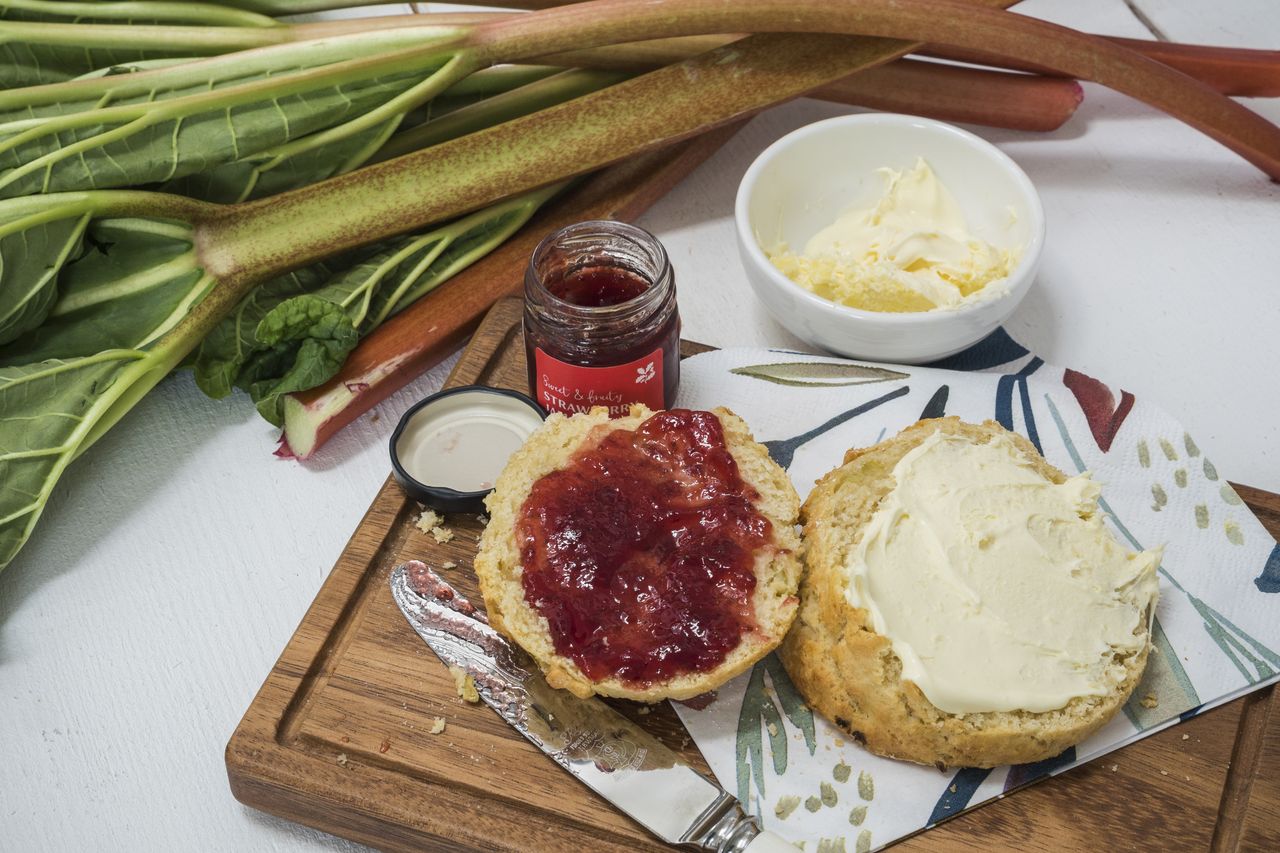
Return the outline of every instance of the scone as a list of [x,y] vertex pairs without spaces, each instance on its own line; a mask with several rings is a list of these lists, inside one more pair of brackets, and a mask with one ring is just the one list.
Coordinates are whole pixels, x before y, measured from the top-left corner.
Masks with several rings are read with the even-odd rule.
[[876,753],[933,765],[986,767],[1047,759],[1091,735],[1120,709],[1140,679],[1148,654],[1160,551],[1134,553],[1121,546],[1105,528],[1097,504],[1098,486],[1085,475],[1070,478],[1046,462],[1028,441],[990,421],[978,427],[948,418],[918,422],[872,448],[848,451],[844,464],[821,479],[802,508],[805,547],[801,613],[780,651],[786,669],[809,704]]
[[795,618],[800,567],[797,522],[799,498],[785,473],[752,437],[742,420],[727,410],[653,412],[635,405],[628,416],[610,420],[604,407],[571,417],[553,414],[510,459],[486,502],[490,517],[474,564],[491,624],[530,653],[554,686],[584,697],[597,694],[648,702],[690,698],[716,688],[776,648]]

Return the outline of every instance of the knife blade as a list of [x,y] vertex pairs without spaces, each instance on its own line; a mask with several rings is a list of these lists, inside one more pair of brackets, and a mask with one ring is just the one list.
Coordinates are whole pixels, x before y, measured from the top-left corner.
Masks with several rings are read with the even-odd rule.
[[715,782],[693,769],[659,740],[598,699],[583,700],[547,684],[536,664],[489,625],[486,617],[435,572],[419,561],[410,561],[393,569],[390,580],[392,597],[414,630],[447,666],[460,668],[472,677],[480,698],[547,756],[667,844],[712,853],[794,853],[795,847],[775,834],[761,830],[756,819],[746,814],[738,800]]

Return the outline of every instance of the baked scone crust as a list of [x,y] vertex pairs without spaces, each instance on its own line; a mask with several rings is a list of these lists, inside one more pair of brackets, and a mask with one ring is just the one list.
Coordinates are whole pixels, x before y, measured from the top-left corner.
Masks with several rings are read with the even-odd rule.
[[[1127,675],[1115,691],[1102,697],[1077,697],[1062,709],[1046,712],[990,712],[953,715],[934,707],[914,683],[900,679],[901,663],[887,638],[874,632],[868,613],[847,602],[847,558],[882,499],[894,487],[893,468],[904,455],[935,431],[963,435],[981,444],[1006,431],[995,421],[973,426],[953,417],[918,422],[872,448],[848,450],[843,464],[820,479],[801,510],[805,547],[800,614],[778,653],[792,679],[810,705],[875,753],[945,767],[984,767],[1033,762],[1052,757],[1094,733],[1124,705],[1143,673],[1150,643],[1122,659]],[[1059,484],[1068,477],[1045,461],[1024,437],[1012,434],[1014,442],[1046,479]]]
[[641,688],[613,678],[593,682],[584,675],[573,660],[555,653],[546,620],[525,602],[518,545],[515,532],[520,509],[537,479],[564,466],[583,444],[615,429],[635,429],[654,412],[637,404],[628,416],[611,420],[602,407],[570,417],[554,413],[510,459],[485,503],[491,518],[481,538],[474,565],[491,624],[531,654],[545,673],[548,683],[583,697],[597,694],[646,702],[692,698],[722,685],[776,648],[793,622],[798,609],[797,589],[801,568],[796,527],[801,502],[785,472],[769,456],[767,450],[753,439],[744,421],[723,407],[712,410],[722,424],[727,447],[736,461],[741,478],[760,495],[755,507],[770,520],[773,530],[771,545],[756,555],[754,602],[758,630],[747,634],[718,668]]

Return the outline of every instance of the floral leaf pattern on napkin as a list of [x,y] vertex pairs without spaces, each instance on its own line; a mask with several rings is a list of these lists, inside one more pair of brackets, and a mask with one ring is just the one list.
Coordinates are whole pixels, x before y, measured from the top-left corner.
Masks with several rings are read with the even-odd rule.
[[[719,698],[701,711],[681,706],[676,709],[712,768],[772,830],[813,850],[865,850],[886,844],[1037,779],[1094,758],[1280,678],[1280,624],[1274,617],[1273,593],[1280,592],[1280,549],[1183,428],[1155,405],[1045,363],[999,331],[972,349],[932,366],[908,368],[901,378],[845,385],[834,371],[821,379],[803,376],[812,355],[758,350],[722,350],[684,361],[679,406],[727,405],[744,418],[803,495],[853,447],[866,447],[923,417],[955,415],[974,422],[992,418],[1029,438],[1053,465],[1069,473],[1090,470],[1104,487],[1100,508],[1116,534],[1132,546],[1166,543],[1151,653],[1145,676],[1122,713],[1083,743],[1053,759],[1024,766],[948,772],[878,757],[862,749],[834,726],[788,698],[775,657],[719,688]],[[789,362],[800,364],[796,373],[771,367],[771,372],[801,384],[765,380],[748,369]],[[874,780],[875,803],[860,799],[850,774]],[[858,371],[876,365],[847,363]]]
[[850,363],[816,362],[780,362],[751,365],[733,369],[732,373],[751,377],[776,384],[795,387],[810,387],[827,388],[874,383],[908,378],[908,374],[886,368]]

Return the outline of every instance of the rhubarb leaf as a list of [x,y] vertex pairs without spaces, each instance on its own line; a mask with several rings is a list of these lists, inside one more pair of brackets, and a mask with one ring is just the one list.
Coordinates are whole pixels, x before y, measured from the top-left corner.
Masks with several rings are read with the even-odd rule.
[[420,73],[409,71],[378,78],[320,86],[305,92],[261,98],[242,103],[236,87],[154,104],[113,106],[67,115],[0,125],[0,195],[10,197],[51,192],[154,184],[206,170],[250,156],[363,115],[417,84]]
[[[248,391],[266,420],[279,425],[282,415],[280,396],[321,385],[339,370],[346,354],[334,357],[347,343],[346,328],[362,338],[387,319],[497,247],[522,226],[545,201],[555,195],[563,185],[552,186],[490,207],[423,234],[393,239],[364,252],[307,267],[258,286],[201,342],[194,364],[196,383],[209,397],[223,398],[236,386]],[[345,326],[337,322],[334,311],[346,318]]]
[[219,399],[228,395],[236,385],[246,363],[267,347],[257,338],[257,331],[264,318],[285,300],[318,290],[335,273],[333,263],[322,263],[306,267],[275,279],[255,288],[236,307],[201,343],[195,355],[194,374],[197,386],[209,397]]
[[[74,37],[41,39],[32,37],[39,30],[22,24],[37,22],[60,24],[191,25],[265,27],[279,25],[273,19],[241,10],[227,9],[211,3],[63,2],[59,0],[10,0],[0,6],[0,88],[13,88],[64,82],[97,69],[144,60],[193,54],[192,45],[174,42],[171,46],[147,47],[129,44],[123,30],[119,45],[108,47],[79,44]],[[59,27],[46,27],[43,32],[57,34]]]
[[[0,203],[0,271],[37,270],[45,284],[40,297],[49,301],[43,322],[0,346],[0,568],[9,562],[28,537],[63,470],[165,376],[207,329],[197,322],[184,332],[177,328],[212,291],[211,280],[197,268],[189,225],[156,219],[89,219],[98,200],[79,195],[68,197],[47,196]],[[1,293],[9,294],[11,281],[6,278]]]
[[358,341],[357,331],[340,306],[320,297],[304,294],[283,302],[265,316],[254,333],[261,348],[246,364],[238,381],[250,394],[260,414],[268,421],[278,426],[283,423],[282,396],[319,385],[336,373]]
[[195,259],[190,228],[184,224],[140,219],[99,219],[85,228],[83,253],[60,270],[58,297],[43,323],[0,349],[0,364],[30,363],[43,360],[85,357],[109,349],[143,349],[184,317],[196,298],[201,274]]
[[114,350],[83,359],[41,362],[29,365],[0,368],[0,466],[0,568],[9,562],[28,538],[61,471],[70,462],[96,410],[102,405],[103,396],[143,354],[126,350]]
[[65,262],[79,251],[81,239],[88,217],[74,214],[50,221],[34,222],[26,227],[13,227],[0,238],[0,345],[7,344],[25,332],[38,326],[45,320],[57,295],[57,275]]

